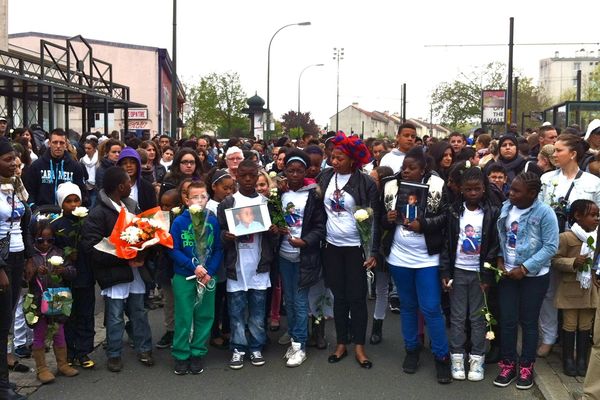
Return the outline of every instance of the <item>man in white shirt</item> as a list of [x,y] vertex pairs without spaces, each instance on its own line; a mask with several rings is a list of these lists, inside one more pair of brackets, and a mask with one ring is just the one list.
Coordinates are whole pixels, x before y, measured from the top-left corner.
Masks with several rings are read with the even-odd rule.
[[397,143],[397,148],[393,149],[381,159],[380,166],[389,166],[396,174],[400,171],[405,155],[408,151],[414,147],[417,136],[416,131],[416,126],[409,122],[407,122],[400,125],[396,139]]

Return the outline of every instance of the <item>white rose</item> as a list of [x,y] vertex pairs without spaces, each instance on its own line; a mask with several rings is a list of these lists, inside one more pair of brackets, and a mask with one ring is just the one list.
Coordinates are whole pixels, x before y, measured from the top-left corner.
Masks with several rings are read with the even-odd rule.
[[277,189],[278,188],[271,188],[270,191],[270,195],[272,196],[276,196],[278,194]]
[[64,259],[60,256],[53,256],[48,259],[48,261],[49,263],[54,266],[59,266],[63,264],[64,263]]
[[490,322],[492,318],[492,317],[491,313],[486,313],[485,316],[486,321]]
[[71,213],[75,216],[81,218],[86,217],[88,214],[88,208],[84,207],[76,207],[74,211]]
[[277,175],[277,173],[275,171],[271,171],[270,173],[269,171],[269,175],[271,178],[275,178]]
[[493,331],[487,331],[485,338],[488,340],[493,340],[495,339],[495,335]]
[[484,262],[484,268],[488,269],[492,269],[493,268],[491,264],[488,262]]
[[469,160],[468,159],[465,163],[465,167],[468,168],[472,167],[471,166],[471,164]]
[[559,183],[558,178],[554,178],[551,182],[551,183],[554,187],[558,186]]
[[192,204],[189,208],[189,210],[191,214],[195,214],[201,212],[202,210],[202,206],[198,204]]
[[359,222],[361,222],[366,220],[369,218],[369,214],[366,210],[362,209],[358,210],[354,213],[354,218]]
[[174,215],[177,215],[181,213],[181,208],[179,207],[173,207],[171,211]]

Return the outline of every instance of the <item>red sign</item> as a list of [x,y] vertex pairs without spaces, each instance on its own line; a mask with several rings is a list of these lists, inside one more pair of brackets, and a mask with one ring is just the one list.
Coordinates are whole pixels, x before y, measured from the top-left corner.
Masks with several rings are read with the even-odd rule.
[[128,112],[128,116],[129,120],[147,120],[148,118],[148,110],[146,109],[129,109]]

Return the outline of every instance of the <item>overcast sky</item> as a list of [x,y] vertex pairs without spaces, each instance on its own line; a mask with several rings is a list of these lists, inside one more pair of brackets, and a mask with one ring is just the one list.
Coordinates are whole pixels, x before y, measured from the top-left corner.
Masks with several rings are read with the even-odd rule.
[[[274,39],[271,51],[271,108],[276,118],[290,109],[297,110],[298,78],[301,70],[310,64],[325,63],[324,67],[311,67],[302,76],[301,111],[310,111],[318,124],[326,125],[336,110],[336,64],[333,58],[333,47],[344,47],[345,57],[340,63],[340,110],[353,102],[368,110],[398,112],[400,108],[400,91],[402,83],[407,83],[407,116],[429,118],[430,94],[440,82],[452,80],[460,73],[493,61],[507,62],[508,47],[475,47],[429,48],[424,46],[434,44],[509,43],[509,17],[515,17],[515,43],[600,42],[597,5],[593,2],[537,1],[509,0],[490,2],[459,0],[450,1],[350,0],[272,0],[222,0],[218,1],[178,0],[178,74],[185,83],[211,72],[237,71],[248,97],[256,92],[266,100],[268,43],[274,32],[282,26],[290,23],[310,21],[312,26],[295,26],[284,29]],[[71,36],[79,34],[87,38],[167,48],[171,54],[172,2],[168,0],[9,0],[9,33],[33,31]],[[552,57],[557,50],[563,56],[573,56],[579,48],[598,51],[600,46],[596,45],[515,47],[514,58],[515,68],[537,81],[540,58]]]

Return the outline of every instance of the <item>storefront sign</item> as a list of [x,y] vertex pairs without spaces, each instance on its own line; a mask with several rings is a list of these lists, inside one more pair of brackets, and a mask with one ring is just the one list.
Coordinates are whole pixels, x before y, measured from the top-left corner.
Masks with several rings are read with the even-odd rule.
[[147,120],[148,118],[148,110],[146,109],[129,109],[128,112],[128,116],[129,120]]

